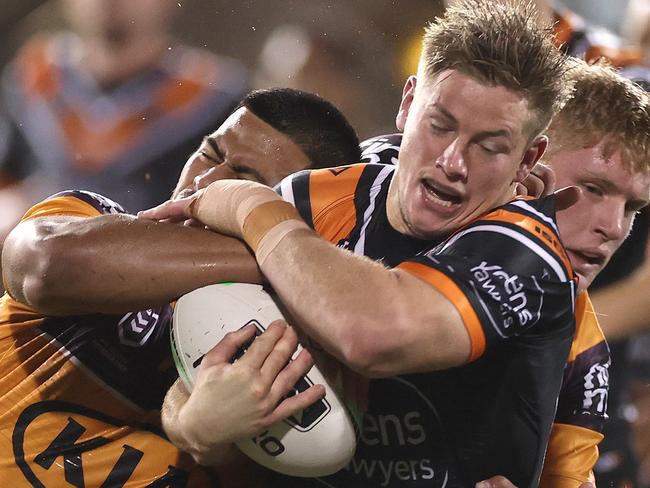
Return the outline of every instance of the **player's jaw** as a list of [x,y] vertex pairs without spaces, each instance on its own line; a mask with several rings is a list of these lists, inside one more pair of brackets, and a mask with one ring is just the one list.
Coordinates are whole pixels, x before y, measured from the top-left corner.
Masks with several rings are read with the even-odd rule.
[[576,246],[571,248],[567,247],[566,251],[573,268],[579,279],[579,288],[582,290],[586,289],[609,261],[615,250],[616,249],[606,249],[601,246]]

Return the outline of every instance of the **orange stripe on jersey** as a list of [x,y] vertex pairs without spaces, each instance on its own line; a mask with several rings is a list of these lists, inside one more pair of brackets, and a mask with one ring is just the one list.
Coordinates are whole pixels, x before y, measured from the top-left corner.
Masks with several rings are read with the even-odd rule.
[[567,270],[569,275],[573,275],[573,269],[569,259],[564,248],[556,236],[553,230],[538,220],[522,214],[502,209],[500,209],[480,218],[481,222],[486,220],[510,223],[526,230],[540,239],[549,247],[560,260]]
[[91,205],[79,199],[72,196],[60,196],[43,201],[32,207],[24,216],[21,221],[25,221],[30,219],[47,216],[63,215],[72,216],[91,217],[101,215],[101,213]]
[[484,353],[486,346],[486,340],[484,332],[478,317],[474,309],[462,290],[447,276],[442,272],[419,263],[409,262],[403,262],[398,267],[422,279],[431,285],[451,302],[458,311],[462,318],[470,338],[471,348],[470,355],[467,362],[471,362],[477,359]]
[[596,314],[587,292],[584,292],[577,297],[576,304],[576,329],[574,338],[567,362],[573,361],[580,354],[586,350],[605,340],[605,337],[599,325]]
[[602,434],[586,428],[567,424],[555,424],[553,426],[549,441],[539,488],[577,488],[582,482],[591,481],[593,476],[592,469],[598,458],[598,443],[604,438]]
[[352,165],[338,168],[313,171],[310,175],[309,187],[310,191],[310,201],[314,230],[322,237],[331,242],[336,243],[350,234],[356,223],[356,211],[354,203],[354,195],[365,165]]

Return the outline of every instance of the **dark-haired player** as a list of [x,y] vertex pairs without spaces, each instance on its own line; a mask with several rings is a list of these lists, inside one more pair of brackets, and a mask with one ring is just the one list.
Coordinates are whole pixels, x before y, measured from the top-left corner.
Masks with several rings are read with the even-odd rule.
[[[143,215],[155,218],[196,218],[211,228],[244,238],[254,251],[262,270],[303,330],[342,362],[371,379],[369,407],[356,457],[344,470],[323,480],[282,480],[278,486],[468,486],[495,474],[504,474],[521,487],[537,485],[573,330],[574,274],[557,236],[554,199],[506,204],[547,146],[543,130],[569,94],[563,59],[546,30],[536,27],[532,12],[511,2],[466,1],[428,27],[418,75],[407,80],[397,121],[404,134],[399,166],[363,165],[300,173],[281,183],[282,197],[295,203],[300,215],[267,188],[245,182],[218,182],[182,201],[171,202]],[[229,440],[217,423],[203,421],[218,398],[217,390],[196,387],[175,422],[166,424],[179,443],[193,450]],[[220,367],[205,367],[203,373],[217,379]]]
[[[55,195],[32,208],[10,235],[4,248],[4,279],[8,292],[0,301],[0,436],[0,486],[221,486],[167,440],[160,428],[159,413],[163,396],[176,376],[172,363],[167,332],[171,315],[170,301],[192,289],[222,280],[260,280],[256,263],[237,241],[188,226],[147,222],[125,214],[118,204],[95,193],[73,190]],[[239,178],[274,184],[292,171],[358,160],[360,156],[356,133],[332,105],[316,96],[292,90],[277,89],[252,92],[216,131],[208,136],[186,163],[174,195],[192,192],[220,178]],[[309,359],[306,355],[294,368],[304,368]],[[240,486],[250,486],[251,480],[239,477]],[[287,346],[278,336],[278,347]]]

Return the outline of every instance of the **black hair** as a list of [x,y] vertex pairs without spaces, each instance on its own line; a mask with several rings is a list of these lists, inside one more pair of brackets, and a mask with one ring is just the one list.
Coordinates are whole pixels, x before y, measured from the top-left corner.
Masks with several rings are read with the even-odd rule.
[[256,90],[247,95],[237,107],[246,107],[258,117],[293,140],[304,151],[311,163],[310,168],[321,168],[359,162],[361,158],[358,136],[344,116],[334,105],[317,95],[289,88],[271,88],[273,89]]

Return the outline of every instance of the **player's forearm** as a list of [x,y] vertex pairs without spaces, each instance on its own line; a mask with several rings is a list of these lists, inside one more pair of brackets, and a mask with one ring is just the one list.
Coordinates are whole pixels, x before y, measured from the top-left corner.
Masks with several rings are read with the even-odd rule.
[[[376,262],[335,247],[309,231],[295,231],[283,239],[264,262],[261,269],[305,332],[333,355],[353,369],[367,376],[386,376],[423,370],[441,369],[462,364],[467,358],[464,329],[451,305],[430,286],[402,272],[388,269]],[[458,345],[457,334],[462,336]]]
[[371,260],[337,248],[315,234],[304,222],[294,207],[283,201],[270,188],[250,182],[222,180],[215,182],[192,197],[165,204],[141,216],[149,218],[193,217],[216,231],[243,238],[252,249],[265,275],[306,332],[351,368],[367,376],[390,376],[401,373],[439,369],[460,365],[469,358],[470,342],[461,317],[454,305],[432,286],[402,270],[390,270]]
[[606,338],[610,341],[619,340],[634,334],[650,328],[650,303],[646,298],[646,291],[650,285],[650,266],[646,265],[634,275],[622,281],[595,291],[590,294],[598,319]]
[[52,217],[31,220],[21,223],[8,237],[3,253],[4,277],[12,296],[46,314],[59,315],[96,312],[113,313],[145,308],[166,303],[184,293],[201,286],[220,281],[246,281],[259,282],[261,278],[256,263],[244,245],[239,241],[200,229],[136,219],[124,214],[90,218]]

